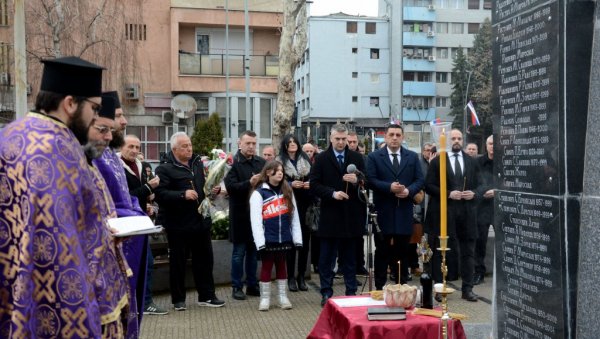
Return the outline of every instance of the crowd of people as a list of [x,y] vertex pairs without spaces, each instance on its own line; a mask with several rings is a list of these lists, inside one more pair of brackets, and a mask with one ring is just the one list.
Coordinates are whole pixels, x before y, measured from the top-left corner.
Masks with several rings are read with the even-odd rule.
[[[233,244],[231,259],[232,299],[240,300],[259,295],[259,311],[269,311],[272,270],[275,266],[276,292],[280,309],[293,308],[287,292],[308,291],[306,280],[310,252],[314,272],[318,274],[323,306],[332,295],[335,273],[343,275],[346,295],[355,295],[359,284],[356,274],[371,274],[365,266],[364,239],[367,230],[370,195],[377,215],[374,272],[375,285],[378,290],[390,281],[403,284],[410,280],[411,269],[416,269],[416,247],[411,241],[417,224],[424,224],[432,249],[438,248],[440,200],[447,199],[450,246],[460,254],[448,259],[448,281],[462,277],[462,299],[478,301],[472,287],[484,281],[487,233],[493,217],[493,136],[486,140],[486,153],[478,157],[475,143],[464,151],[461,131],[451,130],[447,172],[448,197],[440,197],[439,159],[432,144],[424,144],[420,155],[403,147],[404,133],[401,125],[391,124],[385,128],[385,144],[367,155],[356,133],[340,123],[331,127],[328,148],[321,151],[312,143],[302,144],[294,135],[285,135],[278,147],[266,146],[259,157],[255,132],[242,131],[231,166],[220,182],[207,181],[201,155],[195,154],[189,136],[179,131],[170,138],[170,151],[155,172],[143,159],[139,137],[125,134],[127,122],[116,91],[102,91],[103,68],[74,56],[44,61],[43,76],[34,111],[4,128],[0,134],[0,250],[0,311],[1,337],[52,336],[56,337],[137,338],[143,314],[163,315],[169,312],[153,303],[151,290],[153,258],[146,234],[121,238],[109,224],[111,219],[135,216],[149,217],[166,229],[169,251],[169,276],[171,300],[175,311],[186,311],[185,267],[190,254],[198,306],[223,307],[226,303],[215,295],[210,217],[200,212],[203,200],[226,196],[229,204],[229,239]],[[441,281],[439,252],[435,251],[430,269],[435,281]],[[406,263],[395,273],[395,261]],[[259,278],[257,272],[259,259],[262,263]],[[425,191],[426,199],[416,201]]]

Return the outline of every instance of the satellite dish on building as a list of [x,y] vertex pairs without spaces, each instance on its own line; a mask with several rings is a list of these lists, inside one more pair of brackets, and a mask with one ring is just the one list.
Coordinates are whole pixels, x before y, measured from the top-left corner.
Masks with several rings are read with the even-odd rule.
[[181,119],[188,118],[192,117],[196,111],[197,106],[196,100],[192,97],[188,95],[184,94],[180,94],[176,96],[171,100],[171,107],[173,114],[177,117]]

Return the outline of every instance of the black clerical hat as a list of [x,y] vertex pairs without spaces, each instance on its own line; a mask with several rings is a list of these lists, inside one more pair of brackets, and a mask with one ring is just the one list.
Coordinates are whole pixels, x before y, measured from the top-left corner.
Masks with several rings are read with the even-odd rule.
[[42,60],[44,67],[40,90],[61,94],[84,97],[97,97],[101,96],[102,90],[102,72],[104,68],[77,57],[72,56],[53,59]]
[[116,91],[110,91],[102,93],[103,96],[111,96],[113,99],[115,103],[115,109],[121,108],[121,105],[118,92]]
[[101,98],[102,98],[101,109],[98,114],[99,117],[107,118],[113,120],[115,119],[115,102],[113,98],[114,97],[108,96],[110,95],[103,94]]

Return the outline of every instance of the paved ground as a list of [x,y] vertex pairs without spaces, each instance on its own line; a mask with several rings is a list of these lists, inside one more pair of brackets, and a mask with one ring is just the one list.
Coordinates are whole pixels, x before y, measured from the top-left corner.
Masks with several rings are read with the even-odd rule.
[[[273,296],[271,310],[267,312],[257,311],[259,297],[250,297],[245,301],[238,301],[231,298],[231,288],[227,286],[219,286],[217,290],[218,297],[226,301],[226,306],[214,309],[195,305],[197,295],[195,291],[189,290],[187,296],[188,310],[181,312],[174,312],[168,294],[155,295],[155,303],[170,309],[170,314],[163,316],[144,316],[141,338],[254,338],[305,338],[312,328],[321,310],[317,275],[313,273],[308,292],[288,293],[293,306],[292,310],[282,310],[276,307],[276,301]],[[449,296],[449,311],[467,314],[470,318],[463,322],[468,338],[488,338],[491,319],[492,277],[486,277],[484,284],[476,286],[474,290],[482,299],[477,302],[468,302],[461,299],[459,292]],[[335,279],[334,285],[335,295],[343,295],[344,287],[342,279]],[[450,286],[460,289],[460,281],[450,282]],[[418,284],[417,278],[411,284]]]

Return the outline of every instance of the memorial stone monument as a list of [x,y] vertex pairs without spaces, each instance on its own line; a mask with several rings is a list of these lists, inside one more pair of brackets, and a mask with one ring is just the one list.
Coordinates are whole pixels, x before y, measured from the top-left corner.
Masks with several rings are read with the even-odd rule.
[[[580,232],[584,179],[584,162],[586,150],[597,153],[600,149],[586,149],[586,127],[588,119],[588,107],[595,1],[553,0],[497,0],[492,10],[493,34],[493,80],[495,124],[494,129],[494,172],[497,191],[495,198],[496,256],[496,302],[495,337],[500,338],[573,338],[577,337],[578,309],[578,289],[584,288],[578,278],[580,257],[587,254],[579,252],[579,241],[587,235]],[[591,338],[600,336],[598,331],[594,335],[581,337]]]

